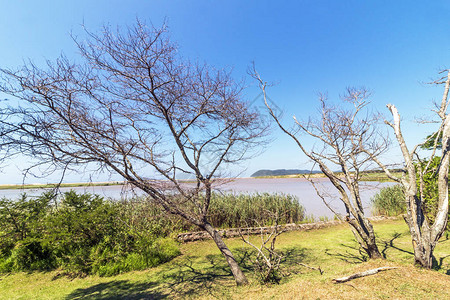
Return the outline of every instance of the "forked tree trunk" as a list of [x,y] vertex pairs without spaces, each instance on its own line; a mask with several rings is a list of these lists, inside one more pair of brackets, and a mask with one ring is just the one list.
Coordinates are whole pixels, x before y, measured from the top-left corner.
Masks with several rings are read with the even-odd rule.
[[366,250],[366,251],[371,259],[376,259],[383,258],[376,244],[375,243],[368,245],[368,248]]
[[433,254],[434,248],[436,244],[429,240],[426,240],[418,244],[413,241],[414,255],[415,266],[416,265],[427,269],[431,269],[433,264]]
[[237,285],[239,286],[248,284],[248,280],[240,268],[234,257],[232,253],[223,241],[222,238],[216,229],[210,224],[206,222],[203,226],[204,228],[212,238],[221,252],[225,258],[231,270]]
[[[401,182],[405,189],[406,213],[406,220],[411,234],[414,253],[415,264],[428,269],[432,269],[433,259],[433,253],[434,249],[445,230],[448,220],[448,208],[449,204],[448,185],[448,177],[450,158],[450,116],[446,112],[448,105],[448,93],[450,85],[450,71],[447,77],[445,89],[440,111],[438,113],[442,121],[441,128],[438,134],[442,133],[442,153],[438,175],[438,211],[433,224],[429,224],[422,209],[423,204],[417,186],[417,178],[416,171],[412,159],[416,152],[417,145],[412,152],[409,152],[400,127],[400,115],[394,105],[388,105],[394,120],[393,124],[387,123],[393,128],[404,158],[406,167],[407,175],[402,178]],[[389,171],[386,167],[378,163],[385,171],[389,177],[393,178]],[[433,152],[437,150],[437,141],[435,143]]]
[[[264,102],[271,116],[283,132],[292,138],[303,153],[317,165],[337,190],[346,209],[346,217],[358,242],[370,258],[382,258],[375,241],[375,235],[369,221],[364,215],[364,211],[360,196],[359,185],[361,178],[361,172],[367,165],[368,160],[366,158],[368,152],[370,157],[381,155],[387,148],[387,144],[379,139],[380,133],[377,129],[378,117],[370,113],[363,117],[361,114],[368,103],[367,99],[370,93],[366,90],[349,88],[343,100],[354,105],[351,110],[341,109],[328,104],[326,97],[320,97],[321,109],[321,117],[315,121],[301,122],[294,118],[297,129],[289,130],[280,123],[280,115],[273,110],[269,104],[266,92],[267,83],[263,81],[254,68],[251,74],[259,83],[264,96]],[[321,144],[321,150],[317,152],[314,148],[310,152],[305,148],[297,133],[302,133],[313,138]],[[327,202],[325,198],[314,185],[314,181],[310,180],[319,196],[330,210],[343,221],[344,217],[337,213]],[[342,173],[333,171],[326,165],[340,166]]]
[[440,236],[433,236],[433,230],[430,226],[427,219],[426,219],[423,211],[420,206],[416,207],[412,206],[411,203],[416,203],[420,200],[415,196],[407,196],[409,205],[407,209],[406,223],[408,224],[412,240],[412,244],[414,253],[414,261],[415,265],[428,269],[431,269],[433,264],[433,252]]
[[350,193],[346,191],[339,181],[339,177],[331,171],[327,166],[320,162],[319,165],[322,171],[336,188],[341,196],[341,200],[346,208],[348,214],[346,219],[350,226],[357,241],[370,258],[371,259],[383,258],[376,244],[375,234],[372,225],[369,220],[365,217],[359,190],[359,184],[352,183],[352,179],[349,175],[350,173],[346,164],[345,160],[341,159],[341,165],[346,175],[346,180],[345,184]]
[[375,236],[371,236],[366,242],[366,248],[364,248],[370,259],[376,259],[383,258],[376,244],[375,240]]
[[383,258],[380,252],[376,243],[375,235],[372,226],[368,220],[364,220],[358,224],[352,223],[354,222],[349,222],[353,233],[356,239],[360,245],[366,253],[370,259],[376,259]]

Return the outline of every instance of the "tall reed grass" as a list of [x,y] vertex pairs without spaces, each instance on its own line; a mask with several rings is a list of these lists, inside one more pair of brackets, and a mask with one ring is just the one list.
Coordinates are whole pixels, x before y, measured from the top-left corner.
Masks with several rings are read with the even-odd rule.
[[[291,195],[278,193],[258,193],[248,194],[220,193],[216,192],[212,194],[209,212],[207,217],[209,222],[216,228],[227,228],[272,225],[277,215],[278,224],[295,223],[302,222],[306,215],[304,207],[300,204],[297,197]],[[153,227],[151,228],[142,228],[142,230],[150,230],[160,235],[167,236],[174,232],[198,230],[199,229],[178,216],[168,215],[157,205],[152,202],[145,201],[141,198],[137,198],[129,201],[123,202],[124,207],[123,212],[128,215],[126,218],[134,223]],[[148,221],[142,222],[143,218]]]
[[397,216],[406,212],[404,191],[401,185],[394,185],[392,186],[384,187],[371,199],[372,205],[372,210],[373,215]]
[[267,193],[241,194],[224,193],[214,193],[211,202],[211,207],[209,215],[210,222],[216,227],[222,228],[227,227],[257,226],[262,225],[272,225],[276,214],[279,224],[294,223],[301,222],[305,217],[305,209],[299,202],[297,197],[290,195],[277,193],[273,194]]

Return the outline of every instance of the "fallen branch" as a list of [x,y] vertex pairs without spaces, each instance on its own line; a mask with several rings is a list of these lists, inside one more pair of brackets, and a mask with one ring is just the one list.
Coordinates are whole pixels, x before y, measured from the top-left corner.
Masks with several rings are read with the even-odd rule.
[[321,266],[317,267],[314,267],[307,265],[303,263],[296,263],[299,265],[310,269],[319,271],[322,276],[324,271],[319,267]]
[[341,283],[349,281],[353,279],[359,278],[376,274],[381,271],[383,271],[391,269],[397,269],[397,267],[382,267],[374,269],[373,269],[363,272],[354,274],[346,277],[338,278],[331,280],[335,283]]

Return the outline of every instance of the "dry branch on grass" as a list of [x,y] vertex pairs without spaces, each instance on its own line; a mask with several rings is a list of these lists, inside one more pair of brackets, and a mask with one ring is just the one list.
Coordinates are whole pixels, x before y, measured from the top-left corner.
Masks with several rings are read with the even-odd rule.
[[323,275],[324,272],[319,265],[319,267],[313,267],[303,263],[297,263],[297,264],[306,268],[310,268],[308,269],[319,271],[320,275]]
[[331,280],[335,283],[342,283],[358,278],[373,275],[377,274],[378,272],[393,269],[397,269],[397,267],[379,267],[381,268],[377,268],[373,269],[358,273],[353,274],[349,276],[338,278]]

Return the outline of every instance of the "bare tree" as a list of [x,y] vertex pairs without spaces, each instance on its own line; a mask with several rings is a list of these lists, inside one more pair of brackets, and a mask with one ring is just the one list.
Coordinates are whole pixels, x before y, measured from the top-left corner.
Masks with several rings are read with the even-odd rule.
[[[147,28],[142,22],[124,31],[113,31],[107,26],[100,35],[87,31],[88,39],[84,43],[74,39],[81,53],[80,63],[72,63],[63,56],[42,69],[30,63],[16,71],[1,69],[3,76],[0,90],[20,100],[21,106],[10,109],[16,134],[10,137],[22,152],[40,158],[39,164],[51,165],[56,169],[79,168],[84,164],[95,163],[101,171],[106,170],[122,176],[129,184],[144,191],[152,201],[162,206],[168,213],[178,215],[209,233],[226,259],[238,285],[246,284],[247,280],[237,263],[232,253],[208,220],[208,215],[212,190],[219,181],[220,169],[245,159],[259,143],[266,128],[259,115],[242,98],[242,87],[233,81],[228,72],[214,69],[206,65],[194,64],[180,58],[174,44],[169,41],[164,29]],[[180,174],[193,176],[194,184],[180,181]]]
[[[436,84],[445,84],[443,96],[435,111],[438,117],[438,121],[439,127],[435,134],[429,135],[425,142],[417,145],[410,150],[407,145],[401,129],[401,120],[400,115],[396,107],[390,103],[387,106],[393,116],[393,122],[385,122],[393,129],[404,159],[404,171],[401,178],[395,177],[385,165],[380,160],[375,157],[373,158],[391,179],[402,184],[405,191],[406,215],[405,219],[409,227],[414,251],[415,263],[420,266],[430,269],[433,263],[433,252],[440,238],[443,234],[446,228],[448,220],[449,203],[448,196],[448,181],[450,152],[450,116],[447,111],[450,101],[448,96],[450,85],[450,71],[446,69],[447,75],[434,82]],[[433,160],[438,158],[440,162],[436,172],[438,177],[438,201],[436,213],[431,223],[427,217],[425,211],[425,202],[423,190],[425,185],[424,176],[431,171]],[[432,151],[427,160],[423,160],[419,155],[419,151],[424,144]],[[436,156],[440,151],[442,156]]]
[[[333,106],[329,104],[326,97],[321,95],[319,100],[321,107],[320,116],[317,120],[311,119],[307,122],[301,122],[294,116],[294,129],[289,129],[282,125],[279,113],[273,110],[268,100],[266,93],[267,83],[262,80],[254,69],[250,72],[258,81],[264,96],[265,103],[271,116],[284,133],[293,139],[302,152],[316,164],[339,192],[340,198],[346,209],[346,215],[343,216],[334,210],[327,202],[325,197],[310,179],[319,195],[326,204],[340,220],[344,220],[349,223],[358,242],[370,258],[380,258],[381,255],[376,244],[374,231],[371,223],[365,216],[360,194],[360,183],[362,172],[371,165],[371,156],[365,153],[370,152],[372,156],[377,157],[387,149],[388,141],[380,135],[376,125],[379,119],[378,115],[364,112],[368,102],[369,92],[364,89],[348,88],[341,105],[349,104],[353,107],[349,110]],[[320,146],[307,151],[301,139],[302,135],[311,136]],[[339,167],[341,171],[336,172],[331,169]]]
[[9,125],[9,117],[8,110],[3,103],[5,102],[0,100],[0,164],[1,164],[13,155],[12,150],[12,145],[11,141],[8,137],[14,132],[14,128]]

